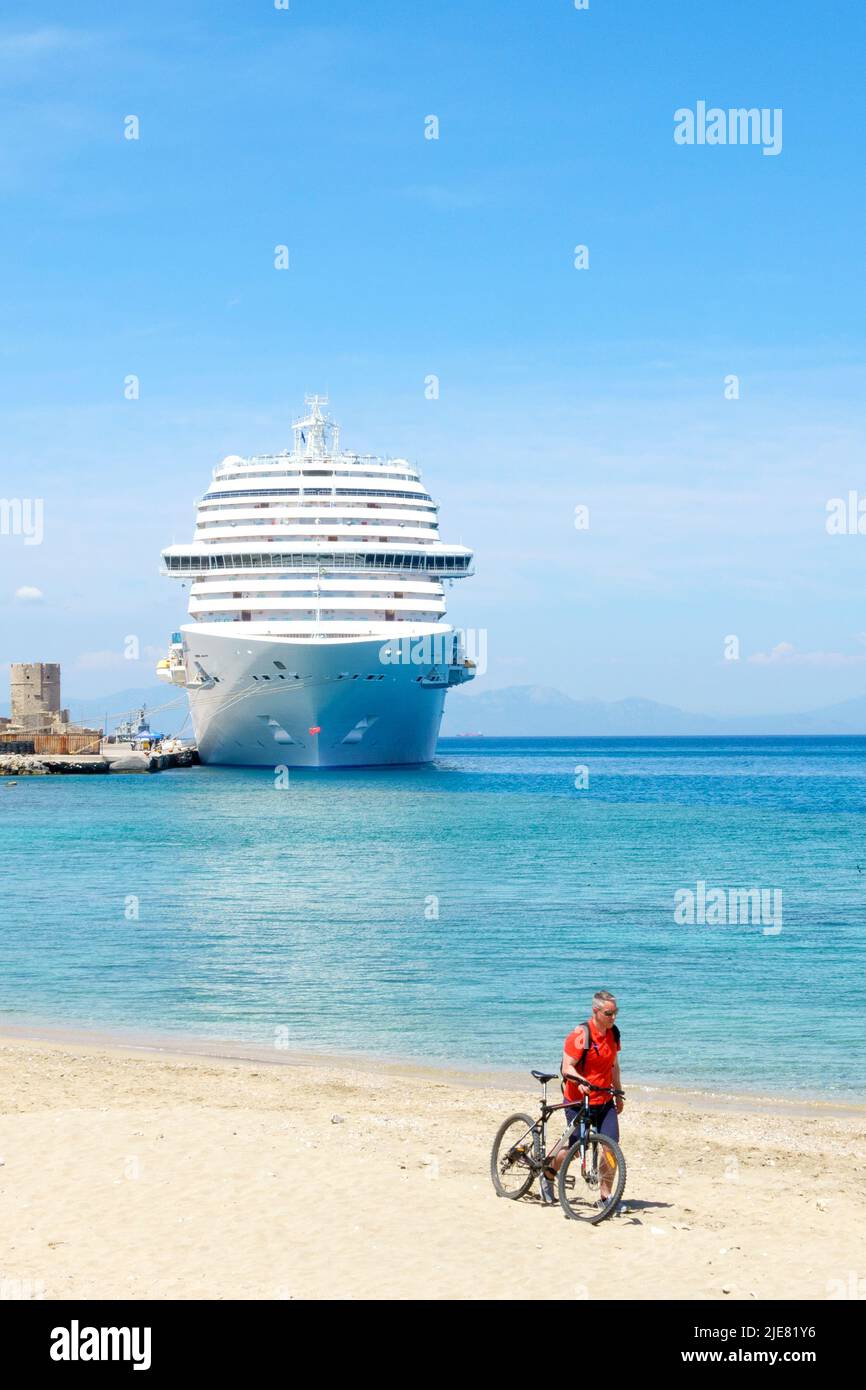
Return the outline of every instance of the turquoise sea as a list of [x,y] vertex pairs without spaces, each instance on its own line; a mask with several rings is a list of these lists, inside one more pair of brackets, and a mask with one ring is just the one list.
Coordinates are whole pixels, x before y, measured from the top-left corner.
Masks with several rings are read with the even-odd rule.
[[[624,1076],[653,1084],[861,1099],[866,1095],[866,738],[586,739],[445,740],[434,766],[396,771],[297,772],[282,789],[268,770],[202,768],[150,776],[24,779],[0,792],[0,1021],[238,1040],[263,1046],[509,1068],[556,1067],[565,1033],[585,1018],[594,989],[608,988],[619,996]],[[675,893],[718,888],[780,890],[781,931],[754,922],[682,923],[674,919]],[[588,786],[574,786],[577,767],[587,768]]]

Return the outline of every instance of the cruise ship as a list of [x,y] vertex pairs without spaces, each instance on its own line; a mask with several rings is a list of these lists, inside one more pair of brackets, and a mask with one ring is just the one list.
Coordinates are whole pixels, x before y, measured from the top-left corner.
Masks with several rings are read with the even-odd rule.
[[193,542],[168,546],[162,553],[165,574],[190,583],[189,620],[173,637],[168,655],[156,669],[161,679],[186,688],[199,756],[206,763],[278,767],[331,767],[420,764],[433,759],[447,689],[476,675],[460,634],[447,623],[444,584],[471,573],[472,551],[439,540],[438,507],[424,488],[417,469],[405,461],[341,450],[339,428],[322,411],[328,399],[309,396],[306,416],[293,422],[293,451],[252,457],[227,456],[214,470],[210,486],[199,502]]

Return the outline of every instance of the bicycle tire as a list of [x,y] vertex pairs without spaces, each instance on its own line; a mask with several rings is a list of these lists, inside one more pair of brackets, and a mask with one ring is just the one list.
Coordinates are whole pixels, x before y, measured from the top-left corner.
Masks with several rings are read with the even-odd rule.
[[[586,1224],[598,1224],[613,1215],[621,1201],[625,1186],[627,1173],[624,1155],[618,1143],[606,1135],[592,1132],[587,1141],[587,1145],[592,1145],[608,1153],[617,1169],[610,1197],[602,1209],[591,1206],[592,1182],[588,1183],[581,1170],[580,1142],[576,1143],[569,1152],[559,1171],[558,1194],[560,1204],[569,1219],[582,1221]],[[575,1189],[581,1198],[586,1193],[586,1199],[573,1204],[568,1199]],[[575,1188],[575,1184],[583,1185]]]
[[[511,1200],[517,1200],[525,1195],[531,1186],[537,1174],[535,1168],[529,1168],[525,1180],[519,1182],[514,1190],[507,1189],[502,1180],[503,1173],[500,1166],[500,1150],[507,1131],[511,1128],[517,1129],[521,1125],[527,1132],[527,1139],[531,1138],[531,1151],[533,1159],[539,1162],[540,1152],[540,1137],[533,1127],[536,1122],[527,1114],[518,1112],[508,1117],[499,1127],[492,1146],[490,1164],[491,1179],[498,1196]],[[518,1129],[514,1136],[514,1145],[522,1139]],[[515,1162],[511,1167],[515,1169],[519,1166]]]

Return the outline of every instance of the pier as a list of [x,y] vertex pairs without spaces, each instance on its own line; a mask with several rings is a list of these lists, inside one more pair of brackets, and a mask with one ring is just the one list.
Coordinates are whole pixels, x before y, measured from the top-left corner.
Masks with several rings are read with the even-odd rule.
[[188,748],[175,752],[150,752],[132,749],[116,744],[104,744],[100,759],[108,763],[108,772],[115,773],[159,772],[173,768],[187,768],[199,763],[198,753],[195,748]]
[[105,745],[104,751],[98,754],[58,754],[42,755],[26,752],[6,753],[0,744],[0,777],[21,777],[55,775],[134,774],[155,773],[174,768],[190,768],[199,762],[197,750],[190,748],[177,752],[149,752],[130,749],[122,745]]
[[13,663],[10,669],[11,718],[0,717],[0,778],[58,775],[81,775],[154,773],[170,769],[191,767],[199,762],[196,748],[175,738],[152,733],[143,707],[120,723],[113,734],[106,729],[92,729],[73,724],[61,703],[60,666],[56,663]]

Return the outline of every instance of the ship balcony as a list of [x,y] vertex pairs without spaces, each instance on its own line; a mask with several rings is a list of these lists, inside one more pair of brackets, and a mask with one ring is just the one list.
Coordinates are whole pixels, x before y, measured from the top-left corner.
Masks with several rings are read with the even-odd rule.
[[474,662],[467,660],[459,659],[447,664],[433,665],[427,672],[418,677],[418,683],[427,688],[447,688],[465,683],[474,678],[476,674],[476,666]]
[[448,667],[449,686],[463,684],[475,678],[476,674],[476,664],[473,660],[464,659],[453,663]]
[[157,663],[156,670],[157,678],[167,683],[183,686],[187,685],[187,678],[183,655],[183,646],[181,637],[179,633],[174,633],[168,656]]

